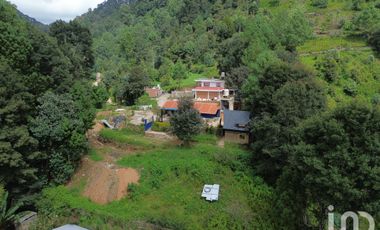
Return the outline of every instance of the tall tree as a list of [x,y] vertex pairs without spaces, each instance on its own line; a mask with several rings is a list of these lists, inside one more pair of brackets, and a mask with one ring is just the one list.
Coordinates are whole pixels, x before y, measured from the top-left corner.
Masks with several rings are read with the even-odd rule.
[[178,105],[178,109],[175,114],[171,117],[170,122],[172,128],[172,132],[182,141],[185,146],[189,145],[190,141],[201,131],[202,121],[199,112],[193,108],[193,102],[191,98],[181,98]]
[[326,102],[325,93],[321,85],[317,83],[310,73],[299,67],[293,67],[286,64],[269,67],[265,72],[257,81],[256,86],[251,89],[252,110],[253,118],[251,123],[252,133],[255,137],[251,146],[254,154],[253,156],[257,172],[264,176],[269,182],[274,183],[281,174],[283,167],[287,165],[289,151],[288,146],[294,140],[294,133],[293,129],[303,120],[313,115],[322,111],[326,108]]
[[84,117],[81,117],[80,110],[71,99],[70,95],[56,95],[48,91],[45,95],[38,99],[40,105],[38,107],[38,116],[33,120],[31,128],[32,133],[39,141],[40,148],[46,153],[48,162],[47,167],[44,172],[48,175],[48,180],[59,184],[65,182],[71,176],[81,157],[87,149],[87,143],[85,135],[86,129],[84,121]]
[[131,70],[131,71],[127,76],[117,80],[116,82],[118,82],[116,86],[115,93],[116,100],[119,102],[122,102],[128,105],[134,105],[136,100],[144,94],[144,88],[149,85],[149,79],[146,72],[145,71],[142,67],[136,67]]
[[[289,165],[287,165],[282,176],[283,183],[280,189],[291,194],[298,194],[303,198],[297,200],[292,197],[288,200],[295,202],[295,207],[301,208],[305,211],[312,206],[313,214],[317,219],[319,229],[324,229],[326,218],[325,214],[327,206],[334,205],[337,211],[344,212],[348,210],[366,210],[374,215],[379,213],[380,208],[379,201],[380,197],[379,180],[380,162],[379,158],[380,150],[380,111],[378,107],[373,107],[361,101],[356,101],[321,116],[314,116],[302,124],[297,131],[299,135],[298,143],[290,147]],[[303,216],[296,216],[297,219]]]
[[94,64],[94,58],[92,50],[92,37],[90,31],[86,28],[82,26],[76,21],[71,21],[68,23],[61,21],[54,22],[49,28],[49,32],[51,36],[56,38],[59,46],[61,50],[70,60],[73,67],[72,71],[77,79],[89,79],[91,76],[91,70]]

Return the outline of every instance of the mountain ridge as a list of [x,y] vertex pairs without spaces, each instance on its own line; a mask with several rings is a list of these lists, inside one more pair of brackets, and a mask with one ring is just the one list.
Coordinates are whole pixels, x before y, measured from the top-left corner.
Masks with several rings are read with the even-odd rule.
[[45,24],[32,17],[29,16],[20,11],[21,10],[16,9],[19,16],[25,20],[29,23],[44,31],[47,31],[48,29],[48,25]]

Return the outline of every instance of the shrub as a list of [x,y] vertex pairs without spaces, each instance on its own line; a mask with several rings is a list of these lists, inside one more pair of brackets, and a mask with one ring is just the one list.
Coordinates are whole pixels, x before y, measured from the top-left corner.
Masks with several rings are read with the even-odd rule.
[[170,123],[166,122],[154,122],[153,127],[152,125],[152,129],[153,131],[162,132],[169,132],[170,130]]
[[157,106],[157,101],[154,99],[150,98],[148,94],[145,93],[145,94],[138,98],[136,102],[136,105],[140,106],[147,105],[152,105],[153,108]]
[[275,7],[275,6],[279,6],[280,2],[280,0],[270,0],[269,2],[270,6]]
[[343,90],[346,95],[351,96],[356,96],[358,90],[357,89],[357,84],[354,80],[350,79],[349,80],[345,85],[344,84]]
[[326,8],[328,4],[328,0],[312,0],[312,6],[320,8]]

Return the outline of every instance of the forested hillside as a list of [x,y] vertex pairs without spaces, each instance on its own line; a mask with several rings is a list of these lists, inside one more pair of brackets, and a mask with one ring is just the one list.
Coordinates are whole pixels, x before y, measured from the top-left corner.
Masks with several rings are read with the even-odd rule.
[[[217,77],[225,71],[228,87],[240,89],[244,107],[252,112],[251,130],[254,139],[251,145],[253,166],[256,172],[277,190],[276,210],[283,210],[278,214],[281,227],[291,229],[324,228],[326,207],[333,202],[338,211],[365,209],[376,215],[380,209],[378,202],[380,194],[378,187],[379,151],[379,108],[380,80],[379,41],[380,3],[376,1],[343,0],[281,1],[277,0],[263,1],[246,0],[238,1],[212,1],[170,0],[165,1],[140,1],[113,7],[113,1],[104,4],[101,12],[93,11],[79,18],[79,22],[89,27],[94,34],[95,69],[104,75],[106,85],[117,101],[132,104],[137,97],[122,93],[130,83],[134,82],[134,88],[160,83],[165,90],[179,89],[188,86],[182,83],[195,77]],[[143,92],[134,91],[140,96]]]
[[[136,3],[121,1],[107,1],[97,9],[78,18],[80,22],[90,28],[94,35],[94,50],[96,58],[95,69],[105,75],[107,87],[118,84],[120,76],[139,74],[150,78],[150,85],[160,83],[164,89],[171,90],[187,86],[186,79],[190,80],[196,73],[206,77],[216,77],[222,72],[227,72],[227,82],[232,87],[239,88],[250,78],[254,80],[270,64],[282,62],[293,63],[302,62],[329,87],[329,106],[335,107],[336,102],[346,101],[355,96],[364,97],[368,100],[378,100],[379,81],[373,77],[379,74],[378,60],[368,46],[377,47],[376,23],[380,13],[375,2],[347,1],[333,1],[320,5],[307,1],[297,1],[292,3],[287,1],[248,1],[164,1],[140,1]],[[333,68],[331,75],[339,74],[341,78],[331,79],[323,73]],[[363,25],[372,25],[365,29]]]
[[[37,210],[40,217],[35,229],[50,228],[72,221],[96,229],[156,228],[183,229],[327,229],[327,206],[334,205],[336,213],[363,210],[373,215],[378,224],[380,219],[380,2],[376,0],[196,0],[109,0],[70,22],[58,21],[49,26],[49,32],[43,32],[24,20],[13,6],[4,0],[0,0],[0,196],[3,212],[0,216],[0,230],[12,226],[10,215],[17,210]],[[245,148],[234,145],[220,146],[215,134],[202,134],[186,147],[177,147],[176,142],[145,137],[139,126],[100,132],[96,149],[89,149],[86,133],[94,124],[96,109],[101,109],[110,96],[117,106],[134,115],[133,107],[143,99],[144,87],[160,84],[166,92],[192,87],[196,78],[220,76],[224,71],[227,87],[239,90],[242,109],[251,112],[249,129],[253,141]],[[140,170],[141,181],[128,187],[128,195],[121,200],[100,206],[81,195],[86,182],[82,175],[77,187],[63,186],[72,176],[88,151],[97,160],[102,157],[97,151],[107,152],[107,167],[132,167]],[[216,203],[207,203],[199,199],[199,187],[216,180],[222,183],[221,200]],[[102,83],[94,88],[95,72],[102,73]]]
[[[99,100],[103,102],[107,96],[100,97],[99,89],[92,88],[89,82],[92,77],[91,73],[93,62],[93,58],[91,49],[92,39],[89,31],[78,24],[73,22],[69,23],[59,22],[51,25],[49,34],[43,32],[24,20],[8,2],[1,0],[0,5],[0,148],[0,182],[10,194],[9,201],[22,200],[25,206],[32,205],[35,201],[35,196],[46,186],[65,183],[74,171],[81,157],[87,151],[87,142],[85,136],[86,130],[91,127],[95,113],[95,105]],[[0,229],[8,228],[3,217],[0,222]]]
[[20,11],[17,11],[18,14],[27,21],[38,28],[39,28],[44,31],[47,31],[48,29],[48,25],[46,25],[40,22],[34,18],[27,16],[29,15],[24,14]]

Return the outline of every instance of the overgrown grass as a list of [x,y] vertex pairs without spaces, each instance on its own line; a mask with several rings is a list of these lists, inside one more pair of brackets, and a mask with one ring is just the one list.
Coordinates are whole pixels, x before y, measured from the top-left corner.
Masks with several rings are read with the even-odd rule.
[[90,149],[88,154],[90,159],[94,161],[101,161],[103,160],[103,156],[95,149]]
[[151,143],[150,142],[149,140],[143,138],[143,134],[132,132],[128,129],[116,130],[107,129],[103,129],[99,134],[101,138],[103,138],[105,141],[114,142],[118,144],[127,145],[131,145],[139,147],[149,147]]
[[[331,83],[326,82],[326,90],[328,94],[328,99],[329,107],[332,108],[340,103],[344,103],[355,98],[363,99],[372,102],[375,96],[380,94],[380,63],[379,59],[375,58],[374,53],[370,50],[363,51],[342,51],[338,53],[340,61],[339,62],[339,76],[337,80]],[[324,54],[317,54],[315,55],[301,57],[301,62],[311,69],[316,71],[315,66],[316,63]],[[348,94],[347,89],[353,90],[353,94]],[[319,78],[324,81],[322,77]]]
[[[184,148],[173,145],[169,148],[163,149],[153,149],[147,152],[126,156],[118,162],[119,166],[136,168],[142,175],[138,185],[129,186],[129,196],[122,200],[105,205],[98,205],[84,198],[61,186],[44,190],[44,197],[39,204],[40,210],[46,210],[50,213],[57,213],[61,216],[69,216],[79,211],[81,218],[76,221],[83,226],[92,229],[108,229],[108,223],[113,223],[112,229],[133,229],[136,221],[151,223],[163,227],[174,229],[274,229],[273,224],[274,220],[271,215],[272,211],[273,191],[258,178],[252,176],[252,171],[250,167],[250,153],[236,145],[225,145],[225,148],[219,148],[215,143],[216,139],[209,135],[202,135],[197,137],[197,141],[192,147]],[[221,187],[219,201],[211,203],[204,200],[199,196],[205,183],[218,183]],[[67,214],[64,210],[70,210]]]
[[196,84],[195,80],[200,79],[198,78],[203,78],[205,77],[200,74],[192,73],[188,73],[187,78],[181,81],[181,88],[191,88],[195,86]]
[[168,143],[164,141],[153,138],[145,137],[144,135],[143,126],[135,126],[130,124],[125,128],[120,130],[116,130],[106,129],[101,130],[99,134],[105,141],[112,142],[120,146],[131,146],[138,149],[165,148]]
[[170,123],[168,122],[154,122],[153,127],[152,125],[152,129],[153,131],[162,132],[169,132],[171,128]]
[[297,48],[297,51],[302,54],[303,53],[309,53],[314,52],[327,51],[332,49],[336,49],[355,48],[366,47],[366,45],[365,41],[361,39],[357,39],[341,37],[320,37],[315,39],[307,41],[305,44]]

